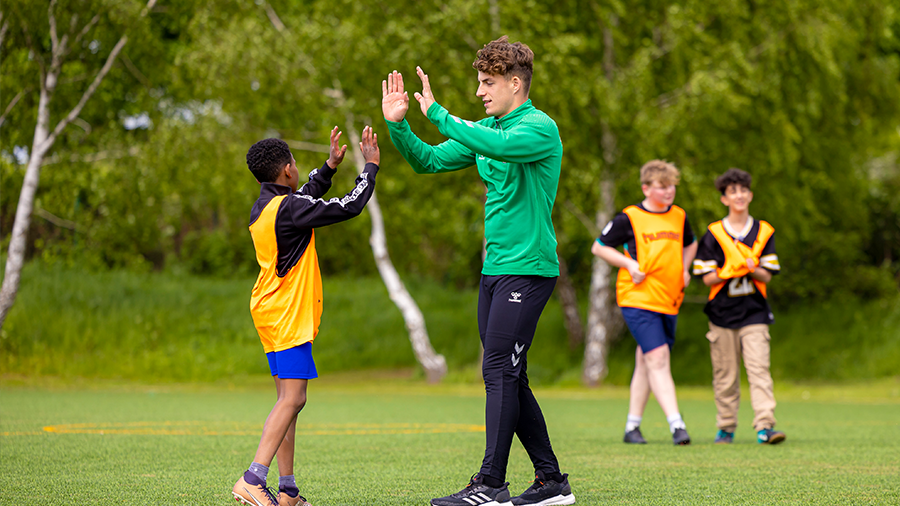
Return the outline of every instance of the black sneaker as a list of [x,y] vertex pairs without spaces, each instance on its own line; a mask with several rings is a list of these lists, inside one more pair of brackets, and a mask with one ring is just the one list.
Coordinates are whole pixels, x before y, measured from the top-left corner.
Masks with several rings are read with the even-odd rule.
[[508,483],[504,483],[502,487],[494,488],[485,485],[481,475],[478,473],[472,476],[468,485],[459,492],[450,495],[445,497],[435,498],[430,501],[431,506],[512,506],[508,489]]
[[631,444],[646,444],[646,441],[643,437],[641,433],[639,428],[635,428],[634,430],[626,432],[624,436],[624,442]]
[[676,445],[689,445],[691,441],[689,436],[686,430],[682,428],[676,428],[673,434],[673,443]]
[[533,484],[520,495],[512,498],[511,503],[517,506],[540,506],[563,505],[570,505],[575,503],[575,498],[571,491],[567,478],[568,474],[563,474],[563,482],[557,482],[550,479],[546,479],[544,475],[541,471],[537,471]]

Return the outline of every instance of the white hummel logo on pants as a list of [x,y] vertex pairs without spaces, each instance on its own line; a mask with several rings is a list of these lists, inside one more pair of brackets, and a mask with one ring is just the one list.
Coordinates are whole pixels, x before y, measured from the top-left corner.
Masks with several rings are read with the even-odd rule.
[[519,356],[524,349],[524,345],[520,345],[517,341],[514,346],[516,352],[511,355],[511,360],[514,367],[517,366],[520,360]]

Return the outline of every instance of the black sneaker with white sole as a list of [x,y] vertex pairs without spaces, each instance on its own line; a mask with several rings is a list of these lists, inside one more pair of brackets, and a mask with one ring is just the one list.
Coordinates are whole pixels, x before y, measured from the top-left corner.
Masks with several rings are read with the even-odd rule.
[[458,492],[445,497],[435,498],[430,501],[431,506],[512,506],[508,489],[508,483],[504,483],[502,487],[496,488],[490,487],[484,484],[481,474],[474,474],[465,488]]
[[537,506],[570,505],[575,503],[575,499],[567,479],[568,475],[563,473],[563,481],[559,482],[546,478],[541,471],[537,471],[533,484],[526,490],[522,494],[511,499],[512,504],[518,506]]

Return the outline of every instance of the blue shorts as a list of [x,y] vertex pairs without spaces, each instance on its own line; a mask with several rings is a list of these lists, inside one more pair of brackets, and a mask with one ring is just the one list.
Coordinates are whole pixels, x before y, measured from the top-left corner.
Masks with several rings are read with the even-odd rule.
[[266,354],[269,364],[272,376],[277,376],[282,379],[312,379],[318,377],[316,368],[312,354],[312,342],[307,342],[302,345],[277,352],[271,352]]
[[642,309],[626,307],[620,307],[623,317],[628,327],[644,354],[663,345],[668,345],[670,350],[674,344],[677,315],[670,315]]

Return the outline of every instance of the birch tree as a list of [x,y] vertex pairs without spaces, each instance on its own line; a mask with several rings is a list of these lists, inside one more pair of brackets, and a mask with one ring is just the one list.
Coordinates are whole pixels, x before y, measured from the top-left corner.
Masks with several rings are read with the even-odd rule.
[[[79,14],[72,14],[68,26],[61,31],[58,26],[56,9],[57,1],[51,0],[47,10],[50,45],[49,54],[45,54],[32,28],[25,19],[19,19],[21,30],[34,58],[38,61],[40,70],[38,86],[39,96],[36,123],[22,188],[16,210],[16,214],[11,235],[3,283],[0,289],[0,329],[14,303],[20,283],[21,270],[24,264],[26,242],[43,160],[65,128],[76,120],[87,103],[96,92],[129,39],[127,28],[110,51],[103,65],[94,75],[93,79],[73,108],[53,126],[51,118],[51,103],[58,86],[61,73],[73,48],[78,48],[84,39],[96,26],[101,18],[101,13],[96,13],[85,23],[79,24]],[[139,18],[144,18],[154,6],[157,0],[149,0],[140,11]],[[15,107],[18,95],[7,108]]]

